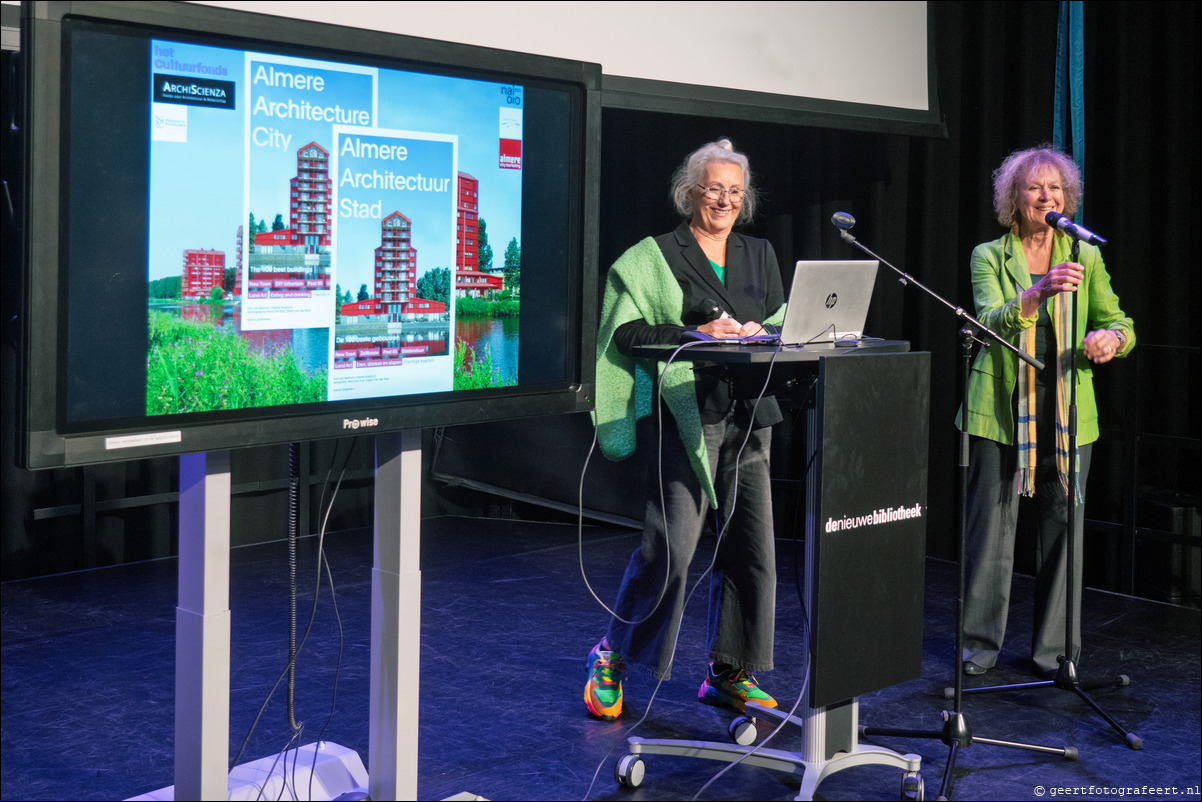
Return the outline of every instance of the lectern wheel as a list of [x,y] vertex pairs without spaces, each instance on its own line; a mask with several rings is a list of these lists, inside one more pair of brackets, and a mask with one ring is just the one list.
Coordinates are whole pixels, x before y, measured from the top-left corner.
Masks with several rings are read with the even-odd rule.
[[924,800],[924,789],[923,778],[918,773],[908,773],[903,776],[901,784],[900,797],[903,802]]
[[615,778],[618,784],[630,788],[638,788],[642,783],[645,776],[645,766],[643,760],[637,755],[628,754],[621,757],[615,765]]
[[758,734],[757,728],[754,720],[745,716],[738,716],[731,723],[728,728],[728,733],[733,742],[739,745],[748,746],[754,743]]

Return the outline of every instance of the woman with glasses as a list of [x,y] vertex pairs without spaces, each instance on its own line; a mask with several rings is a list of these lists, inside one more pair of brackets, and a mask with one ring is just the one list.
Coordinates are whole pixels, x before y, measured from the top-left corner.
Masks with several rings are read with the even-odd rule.
[[757,402],[734,399],[722,375],[681,360],[668,363],[632,357],[635,345],[680,343],[697,336],[720,339],[760,334],[783,317],[785,299],[776,256],[768,241],[734,233],[734,226],[751,218],[756,200],[748,160],[726,139],[704,145],[685,159],[672,180],[672,199],[683,221],[671,232],[639,242],[616,260],[607,277],[598,345],[596,427],[603,452],[611,459],[625,459],[640,445],[644,450],[646,500],[643,536],[626,569],[607,632],[588,655],[584,698],[590,714],[607,722],[621,715],[626,665],[637,665],[659,680],[669,679],[686,595],[688,569],[711,513],[718,539],[709,580],[707,655],[710,664],[698,693],[700,701],[743,709],[748,701],[775,708],[775,700],[759,688],[753,673],[772,669],[776,580],[769,474],[770,426],[782,419],[779,407],[770,395]]

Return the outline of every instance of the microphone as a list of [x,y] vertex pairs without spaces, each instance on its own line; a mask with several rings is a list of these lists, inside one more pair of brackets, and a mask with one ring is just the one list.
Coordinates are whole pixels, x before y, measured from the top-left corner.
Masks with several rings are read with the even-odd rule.
[[1085,242],[1097,245],[1106,245],[1108,240],[1072,222],[1069,218],[1055,211],[1049,211],[1045,217],[1045,221],[1048,225],[1058,229]]
[[711,298],[705,297],[698,305],[696,309],[703,318],[706,323],[725,317],[729,316],[721,307],[719,303]]
[[831,222],[842,231],[849,231],[855,224],[855,218],[851,215],[845,212],[837,212],[831,217]]

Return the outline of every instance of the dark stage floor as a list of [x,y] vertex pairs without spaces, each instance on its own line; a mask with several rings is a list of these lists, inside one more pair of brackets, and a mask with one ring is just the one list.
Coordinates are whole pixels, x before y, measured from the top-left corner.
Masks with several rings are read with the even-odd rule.
[[[646,781],[634,792],[617,787],[612,774],[630,724],[641,714],[654,687],[648,679],[627,679],[627,721],[610,725],[588,719],[581,699],[585,656],[604,628],[605,614],[589,594],[581,575],[575,526],[454,518],[423,521],[422,592],[420,798],[439,800],[464,792],[495,800],[624,799],[691,800],[724,764],[679,757],[648,756]],[[1,794],[4,799],[119,799],[146,793],[173,784],[175,561],[169,560],[3,584]],[[956,762],[954,799],[1034,799],[1067,794],[1090,799],[1200,797],[1200,612],[1091,590],[1084,598],[1085,646],[1080,672],[1087,681],[1129,674],[1131,685],[1091,692],[1100,707],[1143,739],[1143,751],[1135,751],[1073,692],[1050,689],[967,696],[962,707],[976,736],[1079,749],[1079,761],[977,743],[961,751]],[[299,659],[296,718],[306,725],[301,744],[323,739],[356,750],[367,763],[368,716],[370,532],[352,532],[327,538],[343,635],[336,705],[330,718],[331,694],[339,651],[338,626],[328,591],[322,590],[314,629]],[[287,544],[278,543],[235,550],[231,570],[233,642],[230,755],[236,754],[287,658]],[[860,723],[870,727],[939,730],[954,659],[956,565],[928,559],[922,677],[860,698]],[[698,704],[694,697],[704,669],[702,643],[704,593],[688,609],[673,681],[663,684],[639,736],[723,740],[734,713]],[[802,646],[792,544],[781,543],[777,667],[760,680],[788,708],[800,691]],[[587,527],[583,552],[589,579],[608,603],[637,535],[622,529]],[[798,778],[767,769],[738,766],[703,791],[704,799],[793,799]],[[817,799],[897,799],[901,770],[867,765],[834,774],[817,787]],[[1009,638],[1014,648],[1002,668],[968,685],[1029,682],[1021,647],[1029,641],[1030,580],[1019,577]],[[950,749],[937,739],[885,737],[864,740],[920,757],[927,798],[936,798]],[[239,763],[256,760],[281,750],[291,737],[281,688],[259,721]],[[300,544],[300,621],[308,617],[316,575],[313,538]],[[775,748],[800,750],[799,732],[782,734]]]

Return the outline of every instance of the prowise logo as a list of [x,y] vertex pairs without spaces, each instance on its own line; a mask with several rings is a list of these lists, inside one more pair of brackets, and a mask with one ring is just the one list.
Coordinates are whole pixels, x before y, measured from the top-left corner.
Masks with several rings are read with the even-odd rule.
[[348,429],[355,430],[362,428],[369,428],[378,426],[379,420],[375,418],[365,418],[363,419],[344,419],[342,426],[344,430]]

